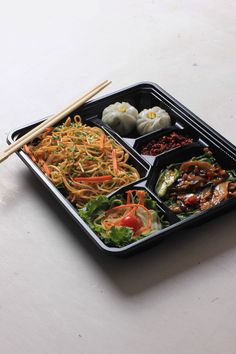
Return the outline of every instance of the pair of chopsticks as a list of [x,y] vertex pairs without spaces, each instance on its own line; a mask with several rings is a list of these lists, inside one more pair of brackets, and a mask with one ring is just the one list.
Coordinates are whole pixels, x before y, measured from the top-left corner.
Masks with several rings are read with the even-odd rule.
[[12,144],[2,152],[0,154],[0,163],[6,159],[12,154],[17,151],[25,144],[26,144],[34,139],[45,130],[45,129],[54,125],[67,116],[73,111],[78,108],[103,89],[112,82],[108,80],[105,80],[91,90],[87,92],[82,96],[78,99],[62,110],[56,114],[50,117],[20,138],[18,139]]

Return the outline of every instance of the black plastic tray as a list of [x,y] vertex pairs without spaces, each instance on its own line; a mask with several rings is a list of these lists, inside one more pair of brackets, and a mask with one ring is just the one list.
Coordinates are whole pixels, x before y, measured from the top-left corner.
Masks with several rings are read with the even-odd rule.
[[[111,196],[116,193],[122,193],[131,187],[146,189],[153,199],[157,201],[158,207],[170,222],[170,226],[160,231],[126,246],[120,248],[110,247],[104,244],[101,240],[80,217],[76,209],[60,192],[43,173],[24,151],[20,150],[17,154],[30,169],[53,194],[69,214],[83,229],[91,239],[99,248],[107,253],[117,255],[126,255],[153,245],[175,231],[181,229],[201,223],[225,212],[230,209],[235,208],[236,204],[236,198],[233,197],[224,201],[212,208],[181,221],[178,217],[169,210],[163,202],[155,195],[154,186],[160,171],[163,167],[175,161],[181,162],[198,154],[207,146],[213,151],[214,155],[220,164],[225,168],[236,169],[236,147],[162,89],[154,83],[146,82],[142,82],[105,96],[99,99],[88,102],[69,116],[80,114],[86,124],[99,126],[103,129],[125,148],[130,154],[130,161],[139,171],[141,178],[139,181],[121,188],[110,195]],[[148,134],[140,137],[135,133],[125,138],[122,138],[102,122],[101,117],[102,112],[105,107],[118,101],[120,102],[125,101],[136,107],[138,111],[155,106],[159,106],[163,108],[170,114],[172,122],[172,127],[164,130]],[[144,156],[139,154],[139,147],[142,143],[169,132],[175,130],[185,133],[193,138],[193,144],[185,146],[165,152],[156,157]],[[10,145],[21,136],[26,133],[44,120],[45,118],[26,126],[21,127],[13,131],[8,135],[7,141]]]

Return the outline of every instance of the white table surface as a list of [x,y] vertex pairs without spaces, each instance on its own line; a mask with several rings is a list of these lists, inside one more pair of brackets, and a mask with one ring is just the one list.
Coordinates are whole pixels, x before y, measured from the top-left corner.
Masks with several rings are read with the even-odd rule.
[[[17,156],[12,156],[0,166],[0,354],[114,354],[118,353],[177,354],[236,354],[236,259],[235,210],[206,224],[179,233],[152,249],[126,259],[110,257],[100,253],[20,160]],[[5,1],[0,10],[1,69],[0,92],[1,109],[0,144],[3,149],[8,131],[57,111],[100,81],[106,79],[113,81],[104,94],[144,80],[156,82],[233,143],[236,139],[235,113],[236,63],[236,2],[228,0],[198,0],[160,1],[155,0],[85,1],[22,1]]]

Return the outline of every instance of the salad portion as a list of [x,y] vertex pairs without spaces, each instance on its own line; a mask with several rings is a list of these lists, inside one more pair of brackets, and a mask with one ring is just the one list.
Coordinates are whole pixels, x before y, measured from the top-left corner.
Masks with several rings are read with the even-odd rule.
[[158,208],[156,203],[145,190],[139,189],[129,190],[124,194],[117,194],[110,198],[103,196],[99,196],[95,199],[88,202],[83,209],[79,210],[79,214],[95,233],[98,234],[101,239],[106,245],[114,247],[122,247],[147,236],[166,227],[169,223]]
[[189,216],[199,212],[204,211],[218,204],[224,200],[236,196],[236,170],[225,170],[218,164],[211,151],[205,147],[203,155],[191,159],[182,163],[176,163],[169,165],[166,169],[162,170],[155,187],[155,191],[158,197],[162,199],[172,212],[176,214],[180,219],[184,219]]

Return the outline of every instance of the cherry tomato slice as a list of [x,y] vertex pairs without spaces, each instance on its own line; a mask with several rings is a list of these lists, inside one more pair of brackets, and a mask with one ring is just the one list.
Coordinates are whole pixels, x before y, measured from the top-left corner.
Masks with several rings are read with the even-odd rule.
[[119,224],[124,227],[128,227],[132,228],[134,232],[135,232],[141,228],[142,227],[142,223],[138,217],[134,216],[126,216],[121,219]]

